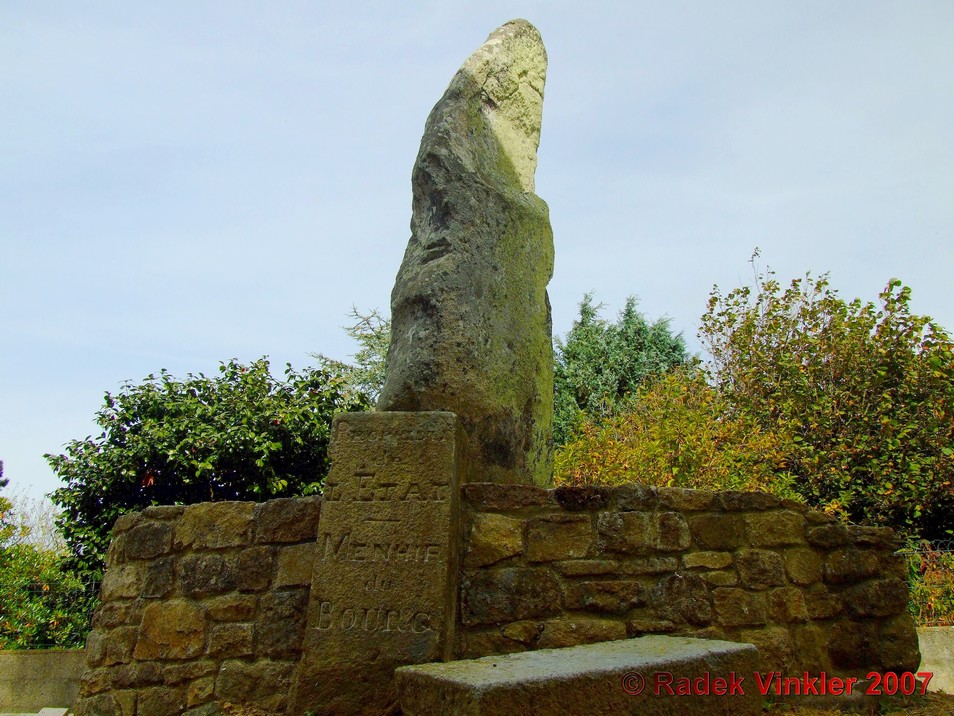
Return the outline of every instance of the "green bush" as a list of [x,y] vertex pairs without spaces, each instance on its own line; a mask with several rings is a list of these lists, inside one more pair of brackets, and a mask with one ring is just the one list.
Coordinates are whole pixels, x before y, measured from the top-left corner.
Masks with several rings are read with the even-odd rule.
[[102,431],[99,437],[70,441],[64,454],[45,456],[65,485],[53,493],[52,499],[62,510],[57,523],[67,543],[73,568],[81,575],[100,576],[113,522],[119,515],[157,504],[182,504],[226,500],[261,500],[318,492],[329,467],[327,451],[332,419],[337,412],[367,408],[360,397],[345,397],[341,377],[315,367],[298,372],[287,366],[284,380],[273,378],[264,358],[245,366],[234,360],[221,364],[219,376],[190,375],[179,381],[165,371],[138,384],[127,383],[117,395],[108,394],[95,419]]

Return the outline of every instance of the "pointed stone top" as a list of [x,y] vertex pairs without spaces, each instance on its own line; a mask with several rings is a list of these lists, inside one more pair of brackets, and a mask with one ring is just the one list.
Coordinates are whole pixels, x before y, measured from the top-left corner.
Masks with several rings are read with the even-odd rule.
[[436,129],[437,125],[450,123],[455,131],[478,140],[478,134],[490,130],[496,141],[476,142],[482,149],[481,158],[487,158],[486,146],[495,143],[503,153],[494,166],[483,166],[484,170],[497,171],[504,169],[513,172],[518,187],[524,192],[533,192],[541,125],[547,56],[539,31],[527,20],[517,19],[505,24],[490,34],[486,42],[466,60],[451,82],[442,102],[438,103],[428,121],[425,134]]

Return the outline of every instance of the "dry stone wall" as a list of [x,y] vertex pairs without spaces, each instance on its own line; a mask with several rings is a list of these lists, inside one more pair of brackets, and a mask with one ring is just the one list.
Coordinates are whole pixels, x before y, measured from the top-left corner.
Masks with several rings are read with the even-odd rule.
[[101,596],[87,643],[87,665],[74,713],[119,716],[209,715],[222,713],[223,704],[252,705],[267,713],[284,713],[295,669],[301,656],[321,503],[319,498],[278,499],[264,503],[230,502],[148,508],[144,512],[122,516],[115,524]]
[[[854,674],[877,670],[915,670],[919,662],[917,635],[906,610],[909,589],[890,529],[845,526],[820,513],[763,493],[707,492],[643,487],[544,489],[536,486],[471,483],[461,488],[461,561],[456,622],[453,656],[462,658],[612,640],[646,634],[674,634],[755,643],[765,670]],[[209,503],[185,507],[154,507],[116,521],[101,598],[87,646],[87,665],[75,714],[117,716],[212,716],[231,712],[229,704],[271,714],[303,712],[290,702],[295,681],[309,661],[303,653],[309,608],[314,614],[323,589],[314,588],[321,502],[317,497],[260,503]]]
[[764,493],[709,492],[639,486],[542,489],[525,485],[470,484],[463,487],[465,535],[461,587],[459,651],[463,658],[532,649],[558,647],[650,634],[671,634],[749,642],[758,647],[765,670],[849,673],[877,670],[916,670],[920,660],[914,622],[907,613],[908,591],[903,561],[895,555],[895,537],[890,529],[842,525],[826,515]]

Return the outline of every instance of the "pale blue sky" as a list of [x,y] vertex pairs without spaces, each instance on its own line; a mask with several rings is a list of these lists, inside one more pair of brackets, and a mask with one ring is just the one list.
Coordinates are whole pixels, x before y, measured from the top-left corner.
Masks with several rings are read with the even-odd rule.
[[6,0],[0,7],[0,453],[13,487],[38,496],[58,485],[41,455],[95,431],[92,418],[106,391],[165,367],[177,375],[215,371],[220,360],[269,355],[275,367],[309,364],[312,351],[346,359],[352,347],[341,329],[350,306],[384,309],[408,238],[411,168],[426,116],[463,60],[501,23],[524,16],[540,28],[550,56],[536,192],[550,204],[557,268],[550,289],[556,334],[568,330],[583,292],[592,289],[613,315],[633,293],[650,319],[666,314],[692,344],[712,284],[729,289],[749,279],[748,258],[755,246],[782,278],[826,270],[843,296],[872,299],[893,275],[913,287],[915,308],[954,330],[954,303],[949,278],[954,262],[954,2],[788,1],[376,3],[270,2],[45,2]]

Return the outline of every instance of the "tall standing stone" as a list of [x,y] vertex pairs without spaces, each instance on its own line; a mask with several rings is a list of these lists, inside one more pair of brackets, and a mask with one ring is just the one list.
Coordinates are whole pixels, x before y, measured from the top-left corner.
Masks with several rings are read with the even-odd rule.
[[553,272],[553,245],[547,205],[534,192],[547,56],[538,31],[523,19],[504,24],[463,64],[430,114],[412,174],[413,201],[412,234],[391,296],[392,337],[387,359],[387,378],[377,408],[388,411],[451,411],[458,415],[468,435],[467,481],[547,484],[551,481],[553,392],[551,322],[546,286]]

